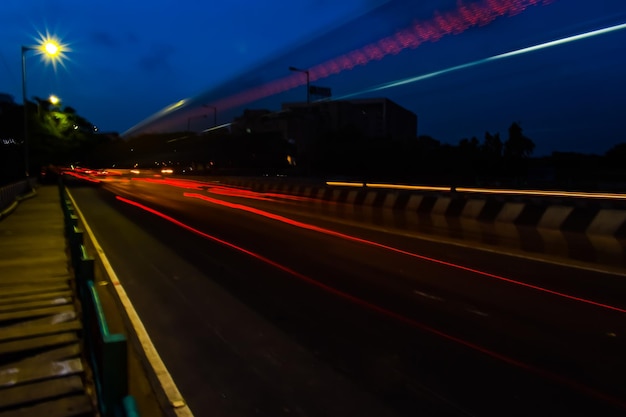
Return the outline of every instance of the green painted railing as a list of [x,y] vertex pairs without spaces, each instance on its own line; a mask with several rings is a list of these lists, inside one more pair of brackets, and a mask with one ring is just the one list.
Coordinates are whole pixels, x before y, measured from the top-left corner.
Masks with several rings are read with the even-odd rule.
[[59,190],[65,221],[65,230],[70,248],[71,263],[75,274],[77,290],[83,313],[83,324],[86,353],[93,371],[96,388],[99,410],[103,417],[140,417],[135,400],[129,393],[128,384],[128,345],[126,337],[122,334],[111,334],[94,279],[94,259],[90,257],[83,242],[83,232],[78,226],[78,219],[70,201],[67,197],[64,186],[60,183]]

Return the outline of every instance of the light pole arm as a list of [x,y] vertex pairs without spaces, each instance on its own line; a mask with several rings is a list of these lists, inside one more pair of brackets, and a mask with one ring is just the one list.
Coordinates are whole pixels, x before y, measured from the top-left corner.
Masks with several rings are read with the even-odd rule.
[[26,81],[26,52],[33,49],[33,48],[22,46],[21,49],[22,68],[22,88],[23,110],[23,135],[24,157],[24,165],[25,173],[26,177],[29,177],[29,162],[28,139],[28,121],[27,104]]
[[310,75],[309,70],[304,70],[291,66],[290,65],[289,70],[299,72],[305,73],[306,75],[306,80],[307,98],[307,104],[311,103],[310,102]]
[[310,104],[310,75],[308,70],[305,71],[306,75],[307,83],[306,85],[307,91],[307,104]]

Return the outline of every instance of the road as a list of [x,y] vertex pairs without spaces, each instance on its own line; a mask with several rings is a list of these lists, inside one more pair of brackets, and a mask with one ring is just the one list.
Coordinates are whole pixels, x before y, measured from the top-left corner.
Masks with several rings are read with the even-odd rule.
[[626,325],[625,275],[541,261],[483,250],[474,244],[460,245],[339,219],[320,214],[315,203],[208,184],[172,180],[122,179],[96,187],[74,187],[70,190],[117,273],[177,385],[196,416],[351,416],[457,416],[625,415],[626,411],[625,347]]

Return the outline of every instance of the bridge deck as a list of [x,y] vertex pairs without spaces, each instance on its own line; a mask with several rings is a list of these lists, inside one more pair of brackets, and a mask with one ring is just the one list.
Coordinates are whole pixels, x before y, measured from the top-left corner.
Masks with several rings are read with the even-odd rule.
[[19,416],[45,416],[49,417],[94,416],[95,410],[88,368],[83,356],[81,338],[80,306],[76,300],[74,283],[69,267],[69,261],[64,233],[64,221],[57,188],[53,186],[39,187],[34,197],[23,201],[9,216],[0,221],[0,417]]

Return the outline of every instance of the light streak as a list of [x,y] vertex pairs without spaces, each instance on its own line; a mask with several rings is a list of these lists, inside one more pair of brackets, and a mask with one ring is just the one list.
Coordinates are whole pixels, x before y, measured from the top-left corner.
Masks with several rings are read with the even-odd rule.
[[[456,9],[448,12],[435,12],[432,19],[422,22],[416,22],[409,27],[398,31],[392,35],[317,65],[309,69],[310,81],[315,81],[359,66],[363,66],[375,60],[381,60],[389,55],[395,55],[404,50],[416,48],[426,42],[435,42],[448,35],[457,35],[464,32],[472,27],[487,25],[499,17],[521,13],[528,7],[547,3],[551,0],[485,0],[480,2],[466,3],[459,1]],[[218,101],[214,105],[221,109],[228,109],[283,92],[304,84],[304,80],[297,74],[284,77]]]
[[205,182],[194,180],[188,180],[172,178],[135,178],[131,180],[150,183],[161,184],[184,189],[191,189],[200,191],[204,189],[208,192],[218,195],[237,197],[260,200],[276,201],[276,199],[298,201],[311,201],[311,198],[274,192],[257,192],[245,188],[232,186],[218,185],[209,182]]
[[359,188],[365,186],[365,184],[361,182],[354,182],[334,181],[326,181],[326,185],[331,186],[355,187]]
[[[390,55],[395,55],[406,49],[414,49],[426,42],[435,42],[448,35],[458,35],[473,27],[487,25],[502,16],[519,14],[529,7],[549,3],[554,0],[482,0],[484,1],[466,3],[458,1],[456,9],[446,12],[435,12],[430,20],[415,23],[408,27],[399,30],[394,34],[309,68],[310,81],[315,81],[359,66],[363,66],[374,60],[380,60]],[[305,81],[297,74],[291,74],[233,95],[221,98],[210,104],[222,111],[262,99],[303,85]],[[122,137],[130,136],[167,115],[174,109],[170,106],[132,127],[122,134]],[[170,124],[179,123],[186,119],[187,115],[179,115],[175,120],[166,121]]]
[[463,64],[436,71],[430,73],[390,82],[353,93],[347,94],[334,99],[339,100],[361,95],[367,93],[375,92],[387,89],[406,85],[457,71],[507,58],[541,50],[609,33],[621,30],[626,29],[626,23],[583,33],[523,48],[489,57]]
[[208,128],[202,131],[202,133],[206,133],[217,130],[228,128],[234,123],[232,122],[228,122],[230,123],[225,123],[220,125]]
[[191,180],[171,179],[153,178],[132,178],[132,181],[138,181],[151,183],[162,184],[185,189],[202,190],[207,184],[202,182]]
[[334,181],[327,181],[326,186],[349,187],[358,187],[392,189],[414,191],[435,191],[467,193],[509,195],[521,195],[551,197],[600,199],[626,200],[626,194],[622,193],[579,192],[573,191],[545,190],[527,190],[505,189],[496,189],[469,187],[435,186],[377,183],[348,182]]
[[414,328],[439,337],[513,366],[566,386],[587,395],[615,405],[626,410],[626,403],[622,400],[545,369],[521,361],[497,352],[480,345],[450,334],[398,313],[323,283],[252,251],[206,233],[163,213],[139,203],[116,195],[117,200],[136,207],[159,217],[197,235],[235,250],[276,268],[300,280],[340,298],[344,299],[363,308],[373,311],[385,317],[393,319]]
[[626,313],[626,309],[567,294],[542,287],[473,268],[422,255],[372,241],[345,234],[335,231],[295,220],[249,206],[225,201],[194,193],[184,193],[184,197],[200,199],[218,205],[251,213],[282,222],[300,228],[317,232],[347,240],[376,247],[432,263],[475,274],[480,276],[489,278],[556,296],[578,302],[622,313]]
[[390,184],[378,183],[366,183],[365,186],[371,188],[380,188],[397,189],[410,190],[433,191],[450,191],[451,189],[450,187],[436,186],[407,185]]
[[471,188],[460,187],[456,188],[456,192],[498,194],[523,195],[554,197],[585,198],[594,199],[603,199],[626,200],[626,194],[612,193],[601,193],[579,192],[558,191],[536,190],[525,190],[503,189],[493,189]]
[[273,192],[258,192],[245,189],[222,186],[214,186],[207,188],[208,192],[218,195],[230,196],[260,200],[275,201],[275,199],[280,199],[298,201],[306,201],[313,200],[309,198]]
[[63,175],[67,175],[72,176],[78,179],[93,183],[100,183],[101,181],[97,179],[91,178],[90,176],[86,175],[77,172],[69,171],[63,171]]

